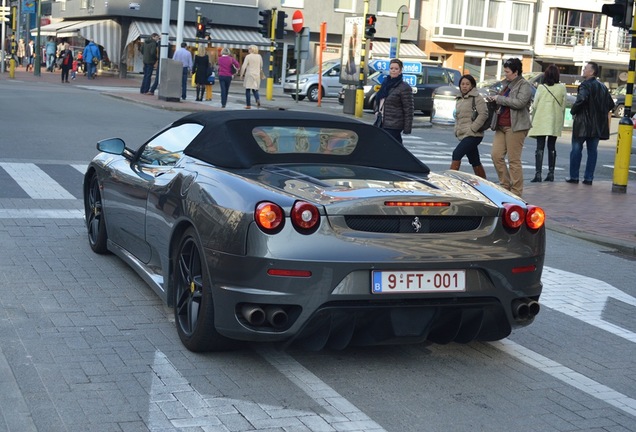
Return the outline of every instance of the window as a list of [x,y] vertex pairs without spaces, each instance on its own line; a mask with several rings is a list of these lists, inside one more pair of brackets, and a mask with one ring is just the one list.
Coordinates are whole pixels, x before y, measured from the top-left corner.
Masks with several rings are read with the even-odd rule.
[[304,0],[281,0],[281,6],[285,7],[294,8],[304,8]]
[[397,14],[397,13],[401,6],[408,2],[405,0],[377,0],[377,11],[386,13],[391,14]]
[[483,26],[484,17],[484,13],[486,1],[484,0],[468,0],[467,19],[467,25],[472,26],[479,27]]
[[358,140],[357,134],[353,131],[333,128],[297,127],[286,127],[268,126],[266,127],[258,127],[252,130],[252,135],[262,150],[267,153],[272,154],[300,153],[321,154],[350,155],[356,147]]
[[529,27],[531,19],[530,14],[530,4],[514,3],[512,5],[512,15],[511,28],[512,30],[525,32],[529,31]]
[[184,150],[187,146],[198,134],[203,128],[203,126],[195,123],[187,123],[169,129],[154,138],[146,144],[140,156],[140,162],[144,164],[165,166],[166,165],[173,165],[177,163],[182,156]]
[[355,12],[355,1],[353,0],[334,0],[334,6],[335,10],[345,12]]
[[[446,21],[449,24],[453,24],[460,25],[462,20],[463,0],[449,0],[448,4],[448,8],[447,12]],[[440,12],[442,11],[442,8],[439,8]]]
[[448,75],[444,69],[438,68],[428,68],[428,84],[450,84]]
[[505,13],[505,1],[501,1],[491,0],[488,7],[488,12],[487,27],[494,29],[504,29],[506,26],[506,21],[508,18]]

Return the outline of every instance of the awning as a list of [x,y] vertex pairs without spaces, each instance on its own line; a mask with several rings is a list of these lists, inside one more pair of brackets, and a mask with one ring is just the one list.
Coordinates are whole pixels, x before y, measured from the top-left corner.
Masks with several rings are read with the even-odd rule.
[[[399,48],[400,48],[399,57],[400,59],[417,60],[426,60],[428,57],[418,46],[410,42],[401,42]],[[388,42],[374,40],[372,46],[372,58],[389,58],[390,50],[390,43]]]
[[[224,27],[215,27],[207,29],[210,36],[210,40],[214,46],[232,48],[238,48],[247,49],[249,45],[266,46],[270,46],[270,41],[264,38],[258,31],[254,30],[228,26]],[[157,21],[146,21],[138,20],[131,23],[126,42],[126,46],[139,38],[144,39],[154,33],[161,34],[161,23]],[[183,41],[188,42],[197,42],[195,27],[193,23],[185,23],[183,30]],[[176,41],[177,29],[177,24],[171,24],[169,31],[169,40]]]
[[[103,46],[107,53],[110,61],[114,64],[118,64],[120,60],[121,26],[113,20],[94,20],[92,21],[64,21],[47,25],[40,28],[40,36],[54,36],[60,38],[81,37],[87,40],[92,40],[97,44]],[[31,31],[32,36],[37,36],[37,28]]]
[[[61,29],[65,27],[79,23],[84,21],[61,21],[45,25],[40,27],[40,36],[57,36],[57,32]],[[31,37],[37,37],[37,28],[31,29]]]

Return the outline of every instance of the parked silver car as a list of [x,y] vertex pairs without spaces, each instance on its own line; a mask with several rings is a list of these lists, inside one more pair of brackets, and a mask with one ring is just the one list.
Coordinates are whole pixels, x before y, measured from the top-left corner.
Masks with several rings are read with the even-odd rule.
[[[283,88],[285,94],[289,94],[295,99],[297,94],[299,100],[304,100],[306,96],[310,101],[315,102],[318,100],[319,92],[319,64],[307,70],[304,74],[301,74],[298,83],[298,94],[297,91],[297,74],[286,78]],[[331,60],[322,63],[322,97],[337,97],[342,87],[340,80],[340,60]]]

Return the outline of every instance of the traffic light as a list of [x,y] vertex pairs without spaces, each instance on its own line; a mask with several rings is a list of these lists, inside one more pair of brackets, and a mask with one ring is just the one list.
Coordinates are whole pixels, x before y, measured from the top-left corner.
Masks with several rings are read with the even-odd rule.
[[271,37],[271,32],[272,10],[262,10],[264,11],[259,11],[259,15],[263,17],[258,23],[261,27],[259,30],[260,32],[265,38],[270,39]]
[[196,27],[196,37],[202,39],[206,37],[207,22],[207,18],[203,17],[201,17],[199,22],[197,22]]
[[285,34],[286,34],[285,27],[286,23],[284,22],[288,15],[283,11],[278,11],[277,14],[277,19],[275,35],[275,39],[283,39]]
[[612,17],[612,26],[630,30],[632,25],[633,13],[634,0],[615,0],[614,4],[604,4],[602,7],[602,14]]
[[369,39],[373,39],[375,35],[376,31],[375,26],[377,19],[376,15],[372,14],[367,14],[365,17],[365,38]]

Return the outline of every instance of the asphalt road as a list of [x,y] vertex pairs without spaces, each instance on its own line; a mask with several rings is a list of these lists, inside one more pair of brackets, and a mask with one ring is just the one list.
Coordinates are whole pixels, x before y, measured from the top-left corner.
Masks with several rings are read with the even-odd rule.
[[[403,431],[636,431],[636,287],[633,282],[634,260],[593,243],[549,232],[541,312],[534,323],[500,342],[440,345],[411,345],[310,352],[294,348],[283,352],[267,344],[252,344],[234,352],[201,355],[186,351],[179,341],[171,313],[135,273],[114,256],[97,256],[89,250],[82,214],[81,183],[82,169],[95,153],[96,140],[116,135],[137,144],[183,113],[160,110],[107,97],[86,89],[53,88],[0,81],[2,130],[0,151],[0,208],[4,210],[0,226],[0,431],[368,431],[372,430]],[[445,166],[455,141],[446,128],[416,131],[406,144],[418,150],[428,163]]]

